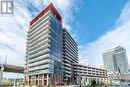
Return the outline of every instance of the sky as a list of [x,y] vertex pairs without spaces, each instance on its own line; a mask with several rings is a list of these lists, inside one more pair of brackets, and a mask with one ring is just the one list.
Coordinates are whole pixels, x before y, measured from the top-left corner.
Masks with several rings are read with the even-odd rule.
[[27,37],[27,32],[29,29],[29,23],[34,16],[36,15],[44,9],[48,4],[52,2],[57,9],[60,14],[61,14],[63,21],[63,27],[67,28],[70,33],[74,39],[75,39],[78,44],[79,50],[79,62],[83,64],[95,66],[101,66],[103,63],[102,53],[103,53],[107,50],[117,46],[122,46],[126,48],[128,60],[130,65],[130,11],[130,0],[15,0],[15,4],[14,8],[15,10],[14,15],[10,16],[0,16],[0,63],[4,63],[6,55],[8,55],[7,58],[7,64],[17,65],[24,66],[25,62],[25,58]]

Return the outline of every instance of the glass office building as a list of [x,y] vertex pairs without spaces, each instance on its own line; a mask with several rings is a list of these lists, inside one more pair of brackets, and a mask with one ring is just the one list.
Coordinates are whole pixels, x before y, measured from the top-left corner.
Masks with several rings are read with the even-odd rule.
[[115,72],[115,71],[122,74],[128,74],[128,67],[129,69],[128,64],[128,60],[126,54],[126,49],[122,48],[124,47],[119,46],[117,47],[116,47],[112,49],[109,50],[103,54],[104,66],[107,70],[111,72]]

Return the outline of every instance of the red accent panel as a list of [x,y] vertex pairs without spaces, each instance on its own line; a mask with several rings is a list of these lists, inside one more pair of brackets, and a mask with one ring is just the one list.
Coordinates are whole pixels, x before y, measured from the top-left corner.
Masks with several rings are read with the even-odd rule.
[[37,85],[38,80],[38,76],[36,74],[34,80],[35,78],[35,85]]
[[27,79],[26,81],[26,76],[24,76],[24,80],[26,83]]
[[62,18],[52,3],[50,4],[41,12],[30,22],[30,26],[40,18],[48,11],[50,10],[51,11],[56,15],[56,17],[60,22],[61,24],[62,22]]
[[35,74],[34,78],[35,86],[36,84],[36,76]]
[[45,85],[45,81],[44,83],[45,80],[45,77],[43,73],[42,78],[42,85]]

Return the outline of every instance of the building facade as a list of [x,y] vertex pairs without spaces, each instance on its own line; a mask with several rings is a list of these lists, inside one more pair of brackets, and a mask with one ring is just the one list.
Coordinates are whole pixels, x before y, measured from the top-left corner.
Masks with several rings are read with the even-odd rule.
[[78,45],[77,44],[66,29],[63,29],[63,66],[64,78],[64,82],[68,83],[72,83],[72,65],[73,63],[77,64],[78,62],[78,46],[77,48]]
[[78,45],[66,29],[62,27],[62,18],[58,12],[53,5],[54,4],[50,4],[41,12],[30,22],[30,28],[28,32],[26,59],[25,70],[25,80],[28,81],[28,84],[42,85],[57,84],[64,82],[69,84],[70,83],[78,83],[79,80],[78,80],[81,76],[82,81],[85,83],[90,80],[94,79],[97,81],[105,83],[107,79],[107,71],[102,69],[82,65],[78,64]]
[[113,56],[114,52],[113,50],[110,50],[105,53],[103,53],[103,58],[104,64],[104,68],[108,70],[109,71],[114,71],[112,72],[117,71],[117,67],[116,64],[117,66],[116,62],[116,58],[114,54]]
[[95,80],[97,82],[107,84],[107,79],[108,81],[107,76],[107,70],[93,67],[89,66],[87,66],[79,64],[73,64],[73,81],[77,84],[81,84],[79,83],[81,79],[82,84],[87,85],[91,80]]
[[105,69],[106,69],[110,72],[117,72],[123,74],[128,74],[128,62],[126,54],[126,49],[122,48],[124,47],[119,46],[117,47],[116,47],[107,51],[108,52],[103,53],[103,57],[104,65]]
[[30,22],[30,28],[28,32],[27,51],[26,61],[25,68],[25,80],[28,80],[29,85],[30,83],[38,85],[48,85],[54,83],[59,83],[63,82],[70,83],[72,76],[72,63],[78,63],[78,49],[77,44],[66,29],[62,28],[62,19],[60,15],[53,5],[54,4],[51,4],[48,6],[40,13]]
[[28,32],[27,51],[26,61],[25,72],[25,77],[29,78],[28,79],[28,83],[37,84],[48,85],[53,82],[54,82],[58,83],[62,81],[62,44],[62,19],[61,17],[53,5],[54,4],[51,4],[47,7],[33,19],[30,23],[30,28]]

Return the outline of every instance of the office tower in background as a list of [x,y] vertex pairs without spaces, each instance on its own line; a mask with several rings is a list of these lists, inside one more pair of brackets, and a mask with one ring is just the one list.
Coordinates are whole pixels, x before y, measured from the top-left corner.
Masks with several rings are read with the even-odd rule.
[[123,74],[128,74],[128,61],[126,51],[126,49],[122,48],[124,47],[119,46],[117,47],[116,47],[107,51],[104,53],[103,52],[103,57],[104,65],[105,69],[106,69],[110,72],[117,72]]

